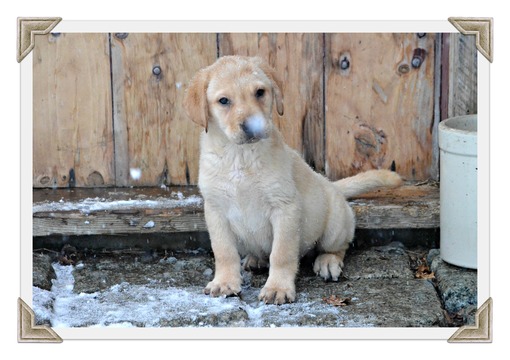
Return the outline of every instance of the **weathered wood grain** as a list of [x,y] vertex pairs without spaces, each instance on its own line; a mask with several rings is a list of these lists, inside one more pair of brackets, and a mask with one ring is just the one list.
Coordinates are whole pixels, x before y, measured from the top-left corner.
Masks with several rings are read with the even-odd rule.
[[477,59],[478,53],[476,47],[476,37],[473,35],[463,35],[459,33],[449,34],[449,42],[448,87],[448,117],[452,117],[477,113]]
[[[326,104],[326,147],[325,151],[326,163],[326,173],[332,180],[352,175],[360,171],[376,168],[389,168],[394,161],[398,172],[410,180],[428,179],[432,172],[431,166],[436,166],[432,160],[432,138],[434,119],[434,34],[427,34],[421,37],[415,34],[377,33],[378,34],[359,33],[355,34],[325,34],[326,53],[325,62],[326,88],[325,92]],[[415,56],[423,59],[417,68],[412,63]]]
[[357,228],[364,229],[416,229],[439,228],[439,190],[437,186],[424,184],[417,186],[409,185],[393,190],[383,190],[361,196],[350,203],[355,212]]
[[[114,211],[87,214],[87,216],[77,211],[57,213],[53,212],[47,213],[39,213],[34,215],[33,232],[34,236],[47,236],[56,234],[69,235],[101,235],[167,233],[190,232],[207,231],[203,211],[196,211],[184,209],[175,209],[171,210],[162,210],[154,211],[144,210],[129,212],[122,212],[118,213]],[[153,227],[146,225],[154,223]]]
[[[207,231],[202,203],[168,208],[162,200],[174,191],[182,191],[182,197],[199,196],[196,188],[183,190],[179,188],[170,191],[155,189],[134,189],[116,191],[78,191],[54,190],[49,193],[34,189],[34,209],[49,202],[57,205],[53,210],[33,211],[33,236],[46,236],[58,234],[67,235],[97,235],[163,233]],[[350,201],[357,218],[357,229],[422,229],[439,227],[439,192],[437,186],[427,185],[407,185],[395,190],[374,192]],[[110,207],[109,210],[101,210],[84,212],[75,209],[70,211],[58,210],[59,200],[79,202],[87,198],[96,198],[107,204],[129,199],[139,199],[160,201],[160,205],[154,205],[143,207],[134,207],[130,209]],[[150,221],[154,222],[154,226],[146,226]]]
[[320,172],[324,172],[324,136],[323,83],[323,35],[314,33],[258,33],[232,33],[228,34],[219,34],[219,56],[228,55],[259,56],[266,60],[276,71],[282,83],[282,91],[284,98],[284,114],[281,118],[274,110],[273,120],[282,133],[287,144],[302,154],[306,161],[315,169]]
[[[372,168],[389,168],[394,161],[396,170],[411,181],[438,177],[434,138],[437,133],[437,124],[434,120],[434,45],[435,35],[381,33],[377,34],[261,33],[203,34],[197,33],[134,33],[130,34],[69,34],[38,36],[34,59],[34,187],[99,186],[147,186],[196,184],[198,176],[199,135],[202,130],[188,119],[180,105],[185,87],[197,70],[214,62],[218,54],[260,55],[275,67],[282,81],[285,109],[283,118],[274,113],[273,118],[289,145],[301,153],[309,164],[333,180]],[[460,41],[451,56],[452,60],[470,54],[463,64],[474,69],[461,74],[462,64],[452,71],[449,106],[457,106],[451,113],[476,111],[476,64],[469,46]],[[413,56],[422,49],[422,63],[417,67],[412,66]],[[140,178],[131,176],[130,169],[140,169]]]
[[[181,105],[185,87],[195,72],[215,61],[217,50],[215,34],[158,33],[154,34],[141,33],[111,34],[113,88],[114,92],[114,107],[116,182],[117,186],[151,186],[165,184],[181,185],[197,183],[198,171],[199,135],[202,129],[187,118]],[[130,175],[130,169],[140,169],[141,175],[138,179]]]
[[33,187],[101,186],[114,185],[113,154],[112,111],[108,34],[63,34],[36,35],[33,59]]

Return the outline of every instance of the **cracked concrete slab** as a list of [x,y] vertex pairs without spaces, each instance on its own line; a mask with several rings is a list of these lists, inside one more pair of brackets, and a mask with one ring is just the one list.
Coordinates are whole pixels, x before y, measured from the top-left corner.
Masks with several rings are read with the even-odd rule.
[[[44,323],[56,327],[112,326],[133,327],[432,327],[447,326],[441,301],[431,280],[415,279],[409,265],[409,257],[403,244],[397,243],[386,246],[350,250],[345,260],[344,275],[338,282],[326,282],[313,273],[311,263],[305,260],[301,265],[296,284],[297,296],[295,304],[267,305],[259,301],[257,297],[267,278],[267,271],[243,273],[243,288],[239,297],[215,298],[203,294],[203,288],[214,276],[214,258],[210,252],[201,250],[170,253],[151,251],[119,251],[104,252],[96,251],[82,252],[76,265],[62,266],[53,258],[52,267],[56,275],[50,292],[34,286],[34,309],[38,323]],[[334,306],[326,300],[333,295],[346,300],[345,306]]]

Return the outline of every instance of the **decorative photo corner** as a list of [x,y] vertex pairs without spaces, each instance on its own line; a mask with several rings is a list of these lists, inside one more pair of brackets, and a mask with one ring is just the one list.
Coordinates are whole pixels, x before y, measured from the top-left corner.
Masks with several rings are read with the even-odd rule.
[[[463,35],[471,35],[476,37],[476,48],[489,62],[493,62],[493,18],[468,18],[452,17],[447,20]],[[61,22],[63,18],[32,18],[18,18],[17,60],[20,64],[26,56],[31,53],[35,46],[35,37],[42,35],[47,35]],[[459,327],[447,341],[452,343],[475,342],[492,342],[492,298],[489,297],[477,310],[474,316],[475,325],[466,325]],[[18,342],[62,342],[65,337],[61,337],[51,326],[35,325],[35,313],[20,296],[18,300]],[[102,186],[112,180],[105,173],[92,172],[86,180],[89,184],[98,184]],[[348,54],[339,58],[339,67],[343,77],[349,70],[352,60]],[[387,95],[382,87],[375,81],[371,88],[383,102],[387,101]],[[189,170],[187,166],[182,172],[183,182],[189,184],[196,176],[193,169]],[[120,174],[117,168],[111,176],[121,180],[123,186],[128,185],[129,174]],[[425,54],[414,52],[412,68],[419,67]],[[140,224],[136,223],[146,231],[151,231],[155,223],[145,222]],[[151,73],[159,80],[162,69],[158,66],[154,66]],[[132,215],[124,215],[122,222],[129,223],[132,227],[134,219],[128,217]],[[113,41],[120,42],[124,39],[122,33],[116,33]],[[67,182],[76,181],[74,172],[69,172]],[[378,133],[372,129],[363,129],[377,139]],[[39,188],[47,185],[44,177],[40,177]],[[339,306],[343,306],[352,300],[348,298],[342,300]],[[205,226],[200,218],[198,227],[203,231]],[[402,68],[402,75],[411,70],[409,65],[406,69]],[[353,204],[360,207],[359,214],[363,212],[363,204]],[[433,213],[431,217],[438,221],[438,213]],[[80,223],[87,223],[88,219],[82,218]],[[117,146],[128,146],[117,141]],[[420,60],[420,64],[414,64],[415,59]],[[170,172],[167,165],[165,162],[165,169]],[[180,87],[181,83],[176,83],[176,87]],[[440,199],[435,199],[438,205]],[[308,156],[313,158],[314,154]],[[66,221],[60,220],[63,224]]]
[[17,52],[16,56],[19,64],[24,59],[26,55],[32,51],[35,45],[35,36],[48,34],[63,18],[54,17],[56,18],[18,18],[17,28],[18,26]]
[[477,311],[475,317],[475,325],[473,326],[467,325],[460,328],[448,339],[448,342],[454,343],[473,342],[492,342],[492,298],[489,298]]
[[35,325],[35,315],[32,309],[20,298],[18,300],[18,342],[50,342],[59,343],[63,341],[60,337],[51,327],[42,325]]
[[459,32],[465,35],[474,35],[476,38],[476,46],[480,53],[492,63],[493,61],[493,22],[492,18],[474,18],[454,17],[450,17],[448,20]]

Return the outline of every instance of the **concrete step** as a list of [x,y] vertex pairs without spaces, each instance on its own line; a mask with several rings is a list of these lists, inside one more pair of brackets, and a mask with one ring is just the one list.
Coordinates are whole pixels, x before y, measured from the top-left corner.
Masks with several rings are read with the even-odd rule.
[[[123,327],[433,327],[458,326],[473,321],[473,317],[456,316],[445,311],[444,296],[452,287],[439,287],[435,279],[415,278],[416,266],[426,258],[428,250],[407,249],[399,242],[384,246],[361,249],[350,249],[346,257],[343,277],[337,282],[326,282],[313,273],[310,259],[306,258],[302,261],[296,285],[297,291],[296,303],[276,306],[261,303],[257,297],[267,278],[267,271],[243,273],[243,288],[239,297],[213,298],[203,294],[203,288],[214,277],[214,259],[210,252],[202,250],[178,252],[126,250],[106,251],[68,249],[62,253],[45,250],[34,251],[34,279],[33,306],[37,324],[49,324],[58,332],[58,327],[118,326]],[[449,301],[457,302],[456,314],[476,310],[476,306],[466,307],[476,302],[476,272],[440,264],[449,271],[442,271],[442,283],[464,276],[475,280],[462,290],[466,296],[461,300],[450,294]],[[436,267],[441,260],[435,256]]]

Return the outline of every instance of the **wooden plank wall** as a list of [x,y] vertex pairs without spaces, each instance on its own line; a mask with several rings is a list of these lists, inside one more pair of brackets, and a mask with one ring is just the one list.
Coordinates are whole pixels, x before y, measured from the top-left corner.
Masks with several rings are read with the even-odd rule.
[[[37,36],[34,61],[34,187],[148,186],[196,184],[198,175],[199,134],[202,130],[186,118],[181,105],[184,88],[197,70],[210,64],[219,56],[233,54],[262,56],[276,69],[283,82],[285,113],[283,117],[274,114],[273,118],[288,144],[300,152],[311,166],[334,180],[371,168],[389,168],[393,162],[400,173],[409,180],[425,180],[437,173],[437,164],[433,160],[433,127],[438,124],[434,116],[435,43],[437,36],[433,34],[336,34],[302,33],[261,34],[251,33],[211,34],[134,33],[130,34],[69,34]],[[132,178],[130,169],[140,169],[140,177]],[[75,175],[74,184],[68,183],[71,168]],[[420,61],[419,66],[412,66],[416,56]]]
[[293,33],[289,34],[219,34],[219,56],[230,55],[259,56],[266,60],[276,71],[283,85],[282,91],[284,98],[284,117],[279,117],[275,109],[273,116],[274,121],[282,133],[287,144],[302,153],[306,161],[318,171],[323,172],[325,167],[324,156],[324,144],[322,140],[324,135],[323,92],[323,34],[314,34]]
[[[434,34],[426,34],[421,37],[415,34],[378,33],[380,34],[326,34],[326,41],[326,161],[327,165],[326,174],[334,179],[352,175],[358,172],[374,168],[390,168],[394,161],[396,170],[408,179],[428,179],[431,175],[432,156],[434,150],[432,146],[432,125],[434,121]],[[413,66],[412,60],[421,57],[421,62],[418,67]]]
[[448,84],[447,97],[447,103],[444,114],[444,119],[457,116],[473,114],[477,114],[477,61],[476,38],[474,35],[464,35],[458,34],[448,34],[448,62],[444,65],[448,67],[448,79],[444,82]]
[[[198,177],[198,160],[199,136],[201,129],[188,119],[181,106],[185,86],[197,71],[215,61],[217,51],[215,34],[168,34],[118,34],[111,36],[112,50],[112,74],[114,89],[115,166],[117,186],[145,186],[179,184],[196,184]],[[140,178],[132,178],[130,169],[140,169]]]
[[107,34],[57,34],[45,36],[36,36],[33,58],[33,99],[34,103],[33,118],[33,187],[65,187],[73,183],[79,186],[114,186],[113,155],[110,67],[110,53]]

